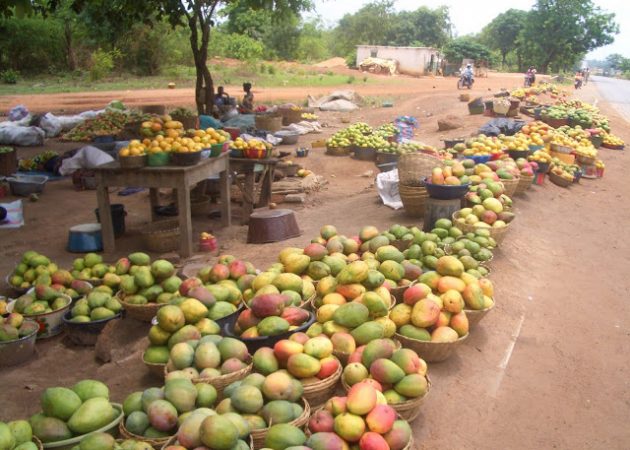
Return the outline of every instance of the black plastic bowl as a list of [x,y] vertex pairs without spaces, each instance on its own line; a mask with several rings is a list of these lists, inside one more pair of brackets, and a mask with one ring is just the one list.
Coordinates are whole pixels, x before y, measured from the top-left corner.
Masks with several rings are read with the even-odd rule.
[[233,328],[240,313],[244,308],[244,304],[241,302],[237,310],[230,314],[219,319],[214,320],[219,326],[222,331],[227,324],[230,324]]
[[223,335],[226,336],[233,337],[240,340],[246,344],[250,354],[252,354],[260,348],[265,347],[273,347],[279,340],[287,339],[292,335],[299,332],[305,332],[316,320],[315,314],[309,311],[309,318],[301,325],[297,328],[275,336],[263,336],[255,338],[243,338],[236,334],[234,330],[235,322],[227,323],[223,328]]
[[123,317],[124,309],[114,316],[109,318],[96,321],[84,322],[72,322],[72,312],[68,311],[62,318],[67,334],[72,342],[78,345],[91,346],[95,345],[99,335],[102,331],[109,321],[119,319]]
[[470,184],[456,185],[440,185],[431,183],[428,177],[425,181],[425,186],[430,197],[436,199],[449,200],[462,198],[468,191]]
[[531,154],[529,150],[508,150],[507,152],[510,157],[515,160],[519,158],[523,158],[527,159],[530,154]]

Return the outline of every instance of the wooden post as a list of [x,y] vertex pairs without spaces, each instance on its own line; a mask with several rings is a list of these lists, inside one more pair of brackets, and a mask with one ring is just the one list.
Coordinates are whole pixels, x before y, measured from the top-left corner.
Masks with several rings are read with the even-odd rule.
[[97,180],[97,202],[101,226],[101,233],[103,242],[104,253],[113,253],[115,249],[115,240],[109,198],[108,187],[104,184],[103,175],[97,172],[96,176]]
[[186,179],[182,180],[177,189],[177,203],[179,219],[180,237],[180,256],[184,258],[191,256],[193,252],[192,245],[192,226],[190,208],[190,197]]
[[229,172],[229,163],[225,162],[227,166],[225,170],[220,173],[220,186],[221,208],[221,219],[223,226],[231,226],[231,191],[230,193],[231,186]]
[[452,214],[461,209],[461,199],[443,200],[431,198],[427,198],[425,202],[425,209],[423,227],[423,231],[427,232],[434,228],[435,223],[438,219],[445,218],[452,220]]

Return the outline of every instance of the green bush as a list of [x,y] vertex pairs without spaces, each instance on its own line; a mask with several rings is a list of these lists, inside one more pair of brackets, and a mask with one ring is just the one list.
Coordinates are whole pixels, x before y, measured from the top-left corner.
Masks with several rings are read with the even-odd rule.
[[0,73],[0,78],[4,84],[16,84],[18,80],[19,73],[17,71],[10,69],[8,69]]
[[346,61],[347,66],[350,68],[355,68],[357,64],[356,55],[356,51],[353,51],[347,55],[345,59]]
[[217,56],[237,59],[245,61],[254,61],[262,58],[264,50],[263,44],[256,40],[244,35],[232,34],[228,34],[220,32],[215,32],[210,43],[209,56]]
[[89,73],[90,81],[97,81],[109,75],[115,66],[115,60],[122,56],[121,52],[117,49],[108,52],[99,48],[99,49],[92,53],[91,58],[91,65]]

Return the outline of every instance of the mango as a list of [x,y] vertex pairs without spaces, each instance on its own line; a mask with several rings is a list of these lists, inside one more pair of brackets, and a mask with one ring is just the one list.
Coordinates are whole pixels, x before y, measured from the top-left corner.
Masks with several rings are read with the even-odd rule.
[[186,321],[185,316],[183,312],[178,306],[170,305],[165,305],[159,309],[156,316],[157,316],[158,325],[164,330],[170,333],[174,333],[185,325]]
[[322,359],[332,355],[333,349],[333,344],[330,339],[324,336],[319,337],[311,338],[304,344],[304,353],[308,355],[318,359]]
[[443,306],[445,310],[451,313],[456,314],[462,311],[465,305],[464,300],[459,292],[453,289],[448,289],[445,293],[441,295]]
[[389,446],[390,450],[401,450],[406,447],[411,439],[412,435],[412,431],[410,426],[408,422],[404,420],[396,420],[393,425],[391,430],[384,435],[385,440]]
[[245,414],[241,416],[247,421],[250,428],[250,430],[258,430],[262,429],[267,428],[267,424],[263,418],[257,415],[256,415]]
[[125,428],[131,433],[138,436],[143,436],[146,430],[149,428],[150,424],[148,416],[145,412],[141,411],[135,411],[126,416],[125,421]]
[[202,446],[200,431],[201,425],[206,418],[213,414],[211,414],[195,411],[184,420],[183,420],[177,432],[177,441],[185,448],[194,448]]
[[469,331],[469,322],[465,312],[461,310],[458,314],[453,314],[448,325],[457,332],[460,337],[467,335]]
[[280,291],[288,290],[298,292],[296,293],[302,294],[303,282],[302,278],[294,273],[281,273],[273,279],[272,284]]
[[290,447],[303,445],[306,441],[306,437],[303,431],[297,427],[289,424],[277,424],[270,427],[266,436],[265,435],[264,447],[274,450],[284,450]]
[[232,406],[242,413],[248,414],[254,414],[262,408],[264,402],[262,393],[257,387],[246,385],[241,385],[231,394],[230,398]]
[[307,269],[311,261],[307,255],[294,253],[289,255],[282,261],[286,272],[298,275],[304,273]]
[[263,318],[257,326],[258,331],[261,336],[273,336],[278,335],[284,333],[289,330],[290,326],[289,322],[284,319],[280,317],[272,316]]
[[[32,427],[33,434],[39,438],[43,443],[47,443],[59,441],[71,438],[72,437],[72,433],[67,424],[58,418],[42,416],[33,421],[33,417],[30,422]],[[14,439],[9,430],[8,430],[12,440]]]
[[[235,426],[238,431],[239,439],[246,439],[250,433],[250,429],[249,424],[240,414],[234,413],[226,413],[221,416],[227,419]],[[247,445],[246,448],[250,448]]]
[[166,433],[170,432],[177,426],[178,412],[173,404],[166,400],[159,399],[152,402],[148,407],[146,411],[151,425],[155,430]]
[[360,416],[348,412],[337,415],[334,420],[334,430],[336,434],[349,443],[358,442],[365,431],[366,426],[364,421]]
[[287,298],[280,294],[268,294],[254,297],[251,302],[250,307],[256,317],[263,319],[264,318],[272,316],[280,316],[285,307]]
[[384,327],[382,324],[372,321],[366,322],[353,329],[350,333],[354,339],[357,345],[363,345],[375,339],[381,339],[384,335]]
[[352,386],[366,379],[369,375],[367,368],[363,364],[355,362],[347,365],[344,369],[342,375],[344,382],[350,386]]
[[135,411],[143,411],[142,400],[142,391],[137,391],[128,395],[125,399],[123,403],[123,411],[126,416],[130,414]]
[[364,415],[373,409],[377,402],[376,390],[371,386],[365,383],[358,383],[352,386],[348,392],[346,405],[348,412],[360,416]]
[[480,282],[476,284],[470,284],[465,287],[462,293],[462,296],[466,306],[473,310],[479,310],[484,309],[484,292],[482,288]]
[[369,267],[365,261],[358,260],[360,261],[355,261],[349,264],[341,270],[337,276],[338,283],[343,284],[348,284],[361,283],[368,277]]
[[218,301],[209,309],[208,318],[215,321],[225,317],[235,312],[238,309],[234,305],[224,301]]
[[226,360],[231,358],[235,358],[244,361],[248,358],[249,353],[246,345],[241,341],[237,339],[229,337],[225,337],[216,345],[221,355],[222,360]]
[[437,283],[437,291],[442,294],[451,289],[453,289],[461,293],[466,289],[466,283],[460,278],[455,277],[451,276],[442,276]]
[[6,424],[0,421],[0,449],[5,450],[12,450],[16,444],[16,440],[14,436],[11,431],[10,427]]
[[440,307],[432,301],[427,299],[422,299],[413,306],[411,316],[411,321],[413,325],[419,328],[425,328],[434,324],[438,319],[440,311]]
[[165,400],[169,401],[176,409],[179,414],[194,410],[195,409],[198,392],[190,379],[175,379],[165,381],[164,392]]
[[202,444],[210,448],[218,450],[230,450],[236,445],[239,437],[239,431],[235,425],[227,418],[219,415],[213,415],[205,418],[201,424],[200,431],[200,437]]
[[394,390],[398,393],[406,397],[413,398],[424,396],[428,390],[428,383],[426,377],[417,373],[409,374],[405,376],[398,382],[394,386]]
[[370,318],[374,318],[383,317],[388,315],[390,304],[390,298],[384,299],[382,296],[375,292],[367,292],[363,295],[362,302],[368,309]]
[[428,330],[424,328],[420,328],[410,324],[402,326],[399,330],[399,333],[403,336],[413,339],[424,341],[431,341],[431,335]]
[[316,432],[310,436],[305,445],[312,450],[348,450],[349,448],[347,443],[343,439],[333,432]]
[[355,328],[367,321],[369,317],[369,311],[368,307],[359,303],[352,302],[341,305],[334,312],[332,318],[334,322],[345,327],[351,328]]
[[323,263],[327,265],[330,269],[332,277],[336,277],[347,264],[345,258],[338,256],[325,256],[322,260]]
[[294,412],[293,406],[294,404],[285,400],[273,400],[264,405],[261,412],[263,417],[267,424],[273,424],[286,423],[290,422],[296,418]]
[[359,449],[382,450],[389,450],[389,446],[382,435],[378,433],[370,431],[365,433],[360,439],[359,444]]
[[366,288],[362,284],[355,283],[351,284],[337,284],[336,292],[340,294],[347,300],[352,300],[358,298],[366,292]]
[[162,389],[155,387],[149,388],[143,391],[141,396],[142,410],[147,411],[151,403],[155,401],[160,399],[164,399],[164,392]]
[[372,377],[381,383],[386,384],[394,384],[401,380],[405,376],[405,372],[395,363],[389,359],[381,358],[372,363],[369,370]]
[[402,348],[394,351],[390,359],[396,364],[403,370],[405,374],[413,374],[418,373],[422,366],[423,366],[420,360],[420,358],[415,351],[406,348]]
[[274,354],[273,350],[267,347],[262,347],[256,351],[253,356],[253,366],[256,371],[264,375],[268,375],[275,372],[279,369],[279,364],[277,359]]
[[377,339],[367,343],[362,353],[361,360],[362,364],[367,368],[371,367],[372,363],[378,359],[383,358],[390,359],[396,347],[393,341],[389,339]]
[[298,326],[308,320],[310,316],[307,310],[294,306],[289,306],[284,309],[280,317],[284,319],[292,326]]
[[[294,379],[285,371],[278,371],[271,374],[266,377],[261,390],[267,400],[282,400],[297,401],[301,396],[303,392],[303,388],[300,382]],[[295,380],[298,383],[294,383]]]
[[32,429],[28,421],[24,420],[15,420],[17,421],[12,421],[7,424],[15,440],[15,445],[19,445],[26,442],[30,442],[32,439]]
[[455,342],[459,337],[458,333],[453,329],[447,326],[442,326],[444,327],[439,327],[434,330],[431,334],[431,342]]
[[67,421],[81,405],[82,401],[80,397],[71,389],[60,387],[51,387],[53,388],[48,388],[42,393],[40,401],[43,413],[47,416],[56,418],[65,421]]
[[304,353],[298,353],[289,357],[287,363],[287,371],[298,378],[305,378],[314,377],[321,370],[321,363],[318,359]]
[[356,343],[353,338],[351,334],[344,332],[339,332],[332,335],[330,339],[333,346],[333,351],[348,355],[356,350]]
[[94,397],[88,399],[73,413],[67,423],[70,430],[76,434],[85,434],[96,430],[110,423],[115,417],[116,413],[108,399],[101,397]]
[[200,340],[201,336],[199,329],[192,325],[186,325],[181,328],[171,335],[168,341],[168,347],[173,348],[176,344],[191,341]]
[[304,254],[308,256],[313,261],[321,261],[324,257],[328,255],[328,251],[324,245],[317,243],[311,243],[304,248]]
[[136,252],[129,255],[128,258],[131,264],[131,265],[140,266],[148,266],[150,263],[150,256],[145,253],[140,252]]

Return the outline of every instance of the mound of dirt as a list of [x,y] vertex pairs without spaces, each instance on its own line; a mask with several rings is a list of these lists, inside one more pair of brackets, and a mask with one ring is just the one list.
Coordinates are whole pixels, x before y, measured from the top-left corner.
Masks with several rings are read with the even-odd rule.
[[327,68],[342,67],[346,67],[347,65],[345,59],[340,57],[335,57],[318,63],[313,65],[314,67]]

